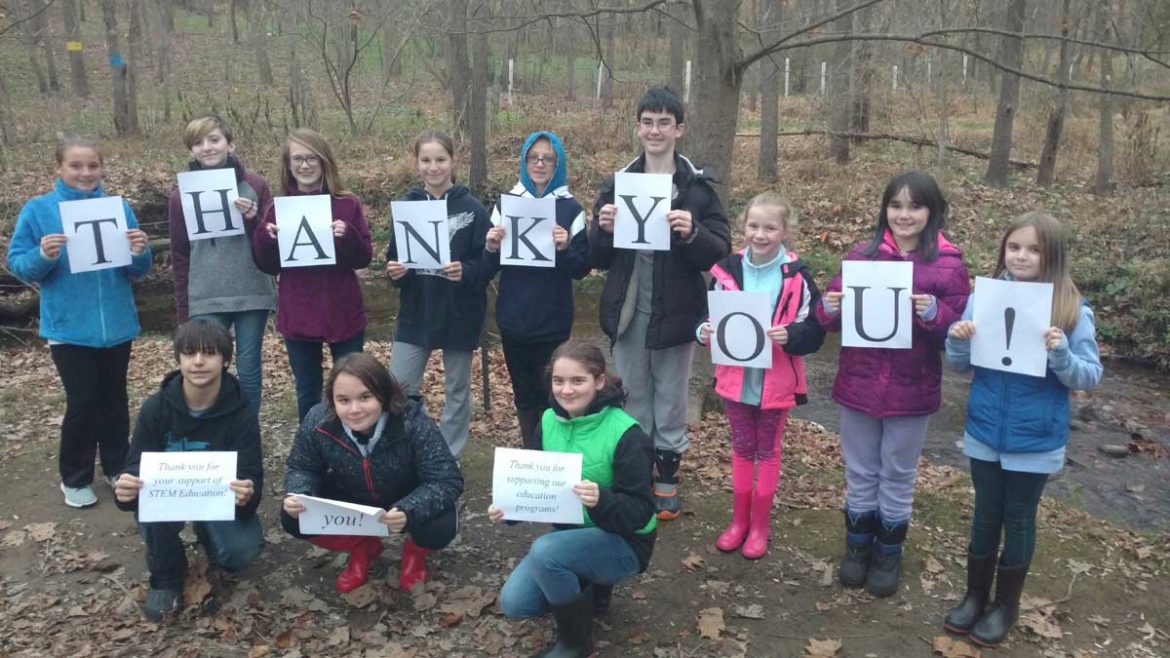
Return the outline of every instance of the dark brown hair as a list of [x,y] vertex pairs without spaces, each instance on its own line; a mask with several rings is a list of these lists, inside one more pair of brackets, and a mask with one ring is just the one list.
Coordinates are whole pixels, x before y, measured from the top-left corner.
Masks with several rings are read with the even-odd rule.
[[578,363],[595,378],[605,375],[606,385],[596,393],[597,397],[607,397],[616,394],[624,401],[625,394],[620,377],[615,373],[607,371],[604,355],[601,349],[595,345],[581,340],[569,339],[557,347],[551,356],[546,371],[546,381],[551,382],[553,367],[557,360],[563,358],[572,360]]
[[188,320],[179,326],[176,331],[173,342],[173,352],[177,363],[181,354],[192,354],[199,352],[206,354],[220,354],[223,358],[223,366],[225,371],[232,359],[233,353],[232,339],[227,330],[221,325],[214,321],[202,319]]
[[428,129],[423,131],[417,136],[413,146],[413,156],[417,162],[422,145],[433,142],[439,144],[448,154],[452,162],[451,179],[452,186],[457,182],[457,176],[454,168],[454,164],[456,157],[455,146],[451,137],[446,133],[442,131]]
[[76,147],[90,149],[98,156],[99,163],[104,165],[104,158],[100,146],[96,140],[88,137],[77,135],[62,135],[59,139],[54,152],[55,160],[58,166],[64,164],[64,156],[69,149]]
[[333,398],[333,392],[335,381],[340,374],[347,374],[359,380],[380,403],[384,411],[394,414],[400,414],[406,409],[407,401],[403,389],[382,363],[376,357],[363,352],[347,354],[338,360],[328,375],[324,388],[324,397],[328,407],[328,418],[332,420],[337,418]]

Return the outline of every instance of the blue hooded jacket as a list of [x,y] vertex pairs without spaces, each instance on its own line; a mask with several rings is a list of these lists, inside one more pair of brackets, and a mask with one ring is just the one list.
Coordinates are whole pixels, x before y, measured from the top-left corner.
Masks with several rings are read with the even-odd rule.
[[[590,272],[587,222],[582,207],[568,191],[566,155],[561,140],[553,132],[537,131],[527,138],[520,154],[519,181],[509,194],[532,198],[555,196],[556,222],[570,234],[569,246],[556,254],[555,268],[513,266],[501,267],[499,253],[484,250],[483,257],[490,268],[490,277],[502,269],[496,308],[496,321],[502,335],[518,340],[539,341],[562,341],[570,336],[574,317],[573,280],[582,278]],[[556,168],[542,194],[538,196],[535,185],[527,172],[526,159],[530,149],[541,137],[548,140],[557,156]],[[493,227],[501,224],[500,204],[497,200],[491,218]]]
[[[41,254],[40,241],[44,235],[63,233],[59,202],[105,197],[101,184],[89,192],[73,189],[57,178],[53,191],[30,200],[21,209],[7,255],[9,266],[14,274],[24,282],[40,284],[40,336],[50,341],[83,347],[104,348],[122,344],[136,337],[140,330],[130,280],[144,275],[151,269],[152,255],[149,247],[141,254],[133,256],[131,265],[74,274],[70,272],[66,244],[57,259],[47,259]],[[138,228],[135,215],[130,206],[123,202],[128,228]]]

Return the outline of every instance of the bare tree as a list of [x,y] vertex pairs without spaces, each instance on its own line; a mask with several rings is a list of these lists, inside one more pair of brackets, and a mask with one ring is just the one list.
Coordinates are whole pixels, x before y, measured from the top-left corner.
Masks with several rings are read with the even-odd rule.
[[601,103],[603,108],[608,109],[612,107],[614,98],[613,72],[616,65],[615,58],[615,21],[608,20],[605,27],[605,47],[604,76],[601,87]]
[[[985,183],[994,187],[1002,187],[1007,186],[1014,120],[1018,105],[1020,86],[1020,76],[1013,72],[1004,71],[1001,76],[1001,86],[995,121],[988,165],[984,179]],[[1020,69],[1023,59],[1023,43],[1018,34],[1023,32],[1026,7],[1026,0],[1009,0],[1004,19],[1004,32],[1017,36],[1002,36],[1001,54],[1004,66],[1014,69]]]
[[684,84],[684,74],[686,35],[687,30],[685,25],[687,4],[681,3],[670,8],[670,16],[668,20],[669,58],[669,86],[681,94]]
[[79,7],[79,0],[59,0],[61,4],[63,21],[67,40],[67,49],[74,95],[88,99],[90,91],[82,46],[78,13]]
[[46,66],[49,88],[52,92],[59,92],[61,89],[55,57],[55,52],[52,46],[53,42],[49,31],[48,14],[47,10],[48,6],[45,0],[29,0],[29,9],[33,19],[30,23],[33,28],[35,41],[41,50]]
[[248,30],[248,37],[257,66],[258,78],[261,85],[270,86],[274,84],[272,69],[268,54],[267,33],[268,15],[266,4],[257,0],[251,0],[245,7]]
[[311,2],[307,7],[309,23],[304,36],[314,45],[322,61],[328,82],[335,99],[345,114],[351,135],[358,136],[362,132],[357,119],[353,96],[358,64],[364,51],[368,49],[377,37],[383,24],[389,17],[388,13],[382,16],[381,23],[376,24],[364,35],[358,27],[365,19],[364,14],[358,9],[354,0],[350,0],[349,6],[326,5],[325,13],[317,13]]
[[21,32],[30,65],[37,81],[38,89],[41,94],[48,94],[50,89],[43,65],[40,60],[41,56],[37,43],[36,18],[33,14],[37,2],[31,1],[26,4],[29,15],[29,19],[21,22]]
[[288,39],[289,55],[289,90],[288,95],[293,127],[310,126],[315,124],[316,114],[310,88],[305,79],[303,74],[299,48],[300,36],[299,30],[302,13],[300,4],[294,2],[291,7],[284,10],[285,24],[285,31]]
[[[770,56],[761,60],[763,83],[761,98],[761,128],[757,174],[762,182],[774,182],[777,178],[780,83],[780,69],[775,57]],[[759,0],[760,20],[760,37],[764,42],[771,43],[780,34],[779,25],[781,20],[783,0]]]
[[129,67],[121,51],[120,38],[117,21],[115,0],[101,0],[101,7],[106,34],[106,41],[112,72],[113,119],[117,136],[133,135],[138,133],[138,123],[134,105],[130,102],[129,75]]
[[128,36],[128,42],[130,54],[128,65],[127,84],[127,90],[131,135],[140,133],[139,120],[137,86],[139,69],[145,60],[142,50],[143,31],[142,26],[142,18],[143,0],[128,0],[129,25]]
[[[826,101],[832,108],[831,115],[831,129],[834,134],[829,140],[829,155],[839,164],[846,164],[850,158],[850,140],[843,135],[848,132],[851,106],[851,50],[854,43],[845,39],[836,43],[832,58],[829,90]],[[840,17],[833,23],[838,34],[849,35],[853,30],[853,14],[841,11],[847,8],[850,0],[836,0],[836,8]]]
[[[1114,153],[1113,100],[1111,94],[1106,93],[1098,95],[1099,109],[1099,136],[1097,169],[1094,181],[1093,190],[1096,195],[1108,195],[1113,189],[1113,157]],[[1109,43],[1112,20],[1109,2],[1102,2],[1097,5],[1095,20],[1095,32],[1100,42]],[[1108,90],[1113,84],[1113,52],[1106,48],[1099,48],[1100,67],[1100,86]]]
[[1061,13],[1059,18],[1062,39],[1059,45],[1058,79],[1060,83],[1053,101],[1049,116],[1037,174],[1037,184],[1046,187],[1051,185],[1054,181],[1056,159],[1069,102],[1069,93],[1068,89],[1071,45],[1068,39],[1072,17],[1070,11],[1071,0],[1063,0]]
[[[471,147],[469,182],[470,188],[479,195],[484,191],[487,178],[487,90],[490,53],[487,33],[481,30],[476,33],[473,42],[473,61],[471,73],[470,103],[469,110],[469,135]],[[491,13],[487,0],[478,0],[473,16],[477,25],[482,25]]]
[[468,0],[447,0],[448,49],[446,53],[448,72],[448,80],[452,97],[452,123],[456,137],[460,139],[469,133],[469,120],[468,113],[470,98],[470,66],[467,47],[467,28]]

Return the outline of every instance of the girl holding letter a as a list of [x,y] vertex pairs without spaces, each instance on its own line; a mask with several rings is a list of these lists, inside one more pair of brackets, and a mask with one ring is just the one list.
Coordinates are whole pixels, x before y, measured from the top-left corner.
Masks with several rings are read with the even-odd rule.
[[[327,344],[334,360],[350,353],[363,351],[364,331],[367,322],[360,284],[354,271],[367,267],[372,256],[371,234],[359,199],[343,187],[331,147],[323,136],[309,128],[298,128],[289,135],[282,153],[281,187],[285,196],[326,194],[330,196],[332,214],[331,235],[297,237],[306,240],[333,240],[336,256],[335,265],[282,268],[274,204],[267,206],[262,226],[252,234],[252,253],[257,266],[268,274],[279,275],[277,329],[284,336],[290,365],[295,381],[299,422],[303,420],[310,408],[322,401],[322,347]],[[313,249],[310,245],[299,249]]]
[[427,362],[432,351],[439,348],[443,353],[445,401],[440,428],[453,455],[459,456],[468,439],[471,405],[471,356],[479,342],[486,311],[486,288],[492,274],[482,257],[486,234],[490,226],[488,212],[467,187],[455,184],[453,141],[444,132],[428,130],[419,135],[414,144],[413,153],[422,185],[412,188],[406,196],[407,201],[446,200],[451,260],[440,270],[407,269],[399,259],[399,246],[392,236],[387,253],[387,274],[400,293],[399,313],[389,366],[391,372],[404,388],[407,396],[420,399],[420,389]]
[[[593,655],[592,622],[594,615],[608,610],[613,584],[646,570],[655,544],[657,522],[652,492],[653,444],[636,420],[622,409],[625,396],[619,380],[606,372],[604,355],[598,347],[571,339],[553,352],[549,369],[552,407],[546,410],[533,438],[538,449],[582,454],[582,481],[572,488],[585,507],[585,522],[583,527],[559,527],[537,539],[507,580],[500,593],[499,604],[508,618],[529,618],[551,610],[557,626],[557,643],[537,656],[580,657]],[[505,521],[503,511],[491,505],[487,513],[493,522]]]
[[[909,529],[918,462],[930,416],[941,404],[941,356],[948,327],[962,315],[970,288],[969,276],[958,249],[942,236],[948,205],[933,177],[913,170],[891,179],[884,191],[873,239],[852,249],[845,260],[913,262],[913,288],[910,295],[914,309],[911,349],[842,347],[832,397],[842,407],[839,433],[846,469],[846,552],[838,574],[844,587],[865,587],[874,596],[887,597],[897,592],[903,545]],[[819,322],[829,331],[841,331],[841,297],[865,294],[865,289],[842,291],[842,276],[839,271],[814,309]],[[888,291],[869,290],[870,300],[889,299]]]
[[[975,497],[967,559],[967,590],[963,601],[947,613],[943,627],[954,633],[969,634],[977,645],[998,646],[1017,620],[1022,589],[1035,546],[1037,508],[1048,476],[1063,468],[1070,421],[1070,390],[1086,390],[1097,386],[1103,373],[1095,337],[1094,314],[1069,276],[1066,237],[1062,225],[1046,211],[1033,211],[1017,217],[1009,226],[1002,240],[995,277],[1011,281],[1051,282],[1054,286],[1051,325],[1042,337],[1047,353],[1047,371],[1043,378],[971,366],[970,340],[978,329],[971,320],[974,305],[970,302],[960,321],[951,325],[946,345],[947,364],[961,372],[975,370],[968,401],[963,453],[969,457]],[[993,580],[997,586],[993,603],[990,597]]]
[[[772,193],[763,193],[750,200],[742,215],[746,248],[723,259],[711,269],[713,290],[761,291],[769,295],[773,309],[773,323],[765,333],[772,342],[772,366],[768,369],[715,365],[715,391],[722,397],[731,431],[733,500],[732,522],[716,541],[717,548],[727,553],[741,548],[744,558],[759,559],[767,552],[773,503],[780,473],[783,434],[789,410],[808,401],[803,356],[818,351],[826,334],[810,311],[821,299],[810,270],[786,247],[797,222],[790,202]],[[709,322],[703,322],[697,331],[700,344],[709,345],[713,331]]]
[[128,447],[129,423],[127,374],[132,342],[140,329],[130,280],[143,276],[151,269],[152,257],[146,234],[139,229],[132,208],[123,201],[131,261],[127,266],[73,273],[68,260],[68,240],[89,239],[98,233],[65,235],[59,203],[106,197],[102,184],[103,156],[94,141],[70,136],[59,143],[55,152],[57,178],[51,191],[28,201],[20,211],[7,253],[7,261],[13,273],[24,282],[40,285],[40,336],[46,339],[66,395],[66,409],[61,428],[59,456],[60,487],[67,505],[78,508],[93,506],[97,501],[93,488],[95,452],[100,454],[101,467],[110,486],[124,467]]
[[286,492],[281,515],[282,527],[290,534],[325,549],[350,553],[349,561],[335,582],[338,592],[347,593],[366,582],[370,566],[384,548],[379,536],[307,535],[300,533],[298,518],[305,508],[296,494],[306,495],[387,509],[381,520],[394,533],[406,533],[398,586],[407,592],[428,578],[425,559],[430,552],[448,546],[457,532],[456,502],[464,489],[460,470],[434,422],[425,413],[420,403],[406,398],[399,384],[376,358],[366,353],[354,353],[338,359],[325,384],[325,401],[314,406],[302,422],[287,461]]

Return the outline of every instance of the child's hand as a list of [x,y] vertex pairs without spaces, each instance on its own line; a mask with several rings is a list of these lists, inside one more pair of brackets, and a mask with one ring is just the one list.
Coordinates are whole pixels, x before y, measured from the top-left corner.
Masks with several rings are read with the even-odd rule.
[[42,253],[48,260],[56,260],[60,255],[61,249],[67,241],[67,237],[63,234],[47,234],[41,238],[40,247]]
[[118,502],[129,503],[137,498],[141,489],[145,485],[143,480],[127,473],[122,473],[116,481],[114,487],[115,497]]
[[1055,327],[1049,327],[1045,333],[1045,346],[1047,351],[1054,351],[1062,346],[1065,340],[1065,335],[1061,328]]
[[616,216],[617,207],[613,204],[605,204],[600,209],[597,217],[600,230],[604,232],[612,234],[614,231],[614,220]]
[[701,344],[706,345],[710,344],[710,339],[712,332],[712,328],[710,322],[703,322],[699,328],[699,340]]
[[259,207],[257,202],[251,200],[243,197],[239,197],[232,203],[244,218],[251,220],[257,216]]
[[554,229],[553,235],[554,239],[554,243],[556,251],[563,251],[569,246],[569,234],[567,230],[561,226],[557,225]]
[[400,533],[405,529],[407,522],[407,515],[396,507],[393,507],[380,517],[379,521],[387,526],[393,533]]
[[145,232],[140,229],[130,229],[125,231],[130,243],[130,252],[134,255],[140,255],[144,253],[147,247],[148,240]]
[[408,269],[398,261],[388,261],[386,268],[387,273],[390,278],[395,281],[399,280],[407,274]]
[[453,282],[457,282],[462,280],[463,268],[461,261],[452,261],[443,266],[443,270],[449,280]]
[[915,313],[921,318],[925,319],[925,315],[935,301],[933,295],[927,294],[912,294],[910,297],[914,304]]
[[573,485],[573,491],[585,506],[589,508],[595,507],[599,500],[599,485],[594,482],[586,480]]
[[297,519],[301,513],[305,511],[305,507],[303,504],[295,494],[287,494],[282,504],[283,511],[289,515],[292,519]]
[[278,230],[278,226],[274,223],[269,223],[264,226],[269,238],[276,239]]
[[347,227],[345,222],[335,218],[331,225],[333,236],[336,238],[342,238],[346,233]]
[[975,332],[975,326],[973,322],[964,320],[965,321],[958,321],[952,324],[948,332],[949,337],[958,340],[970,340],[973,336]]
[[504,511],[493,505],[489,505],[487,512],[489,520],[493,523],[499,523],[504,520]]
[[235,494],[235,505],[241,507],[246,505],[254,495],[254,483],[250,478],[243,480],[233,480],[229,483],[229,487]]
[[822,302],[826,311],[828,311],[830,315],[836,315],[840,313],[841,305],[841,301],[844,295],[843,292],[826,292],[822,297]]
[[766,335],[778,345],[785,345],[788,341],[788,333],[785,326],[777,325],[767,330]]
[[505,234],[505,230],[503,226],[493,226],[486,234],[485,243],[485,248],[492,253],[497,253],[500,249],[501,244]]
[[678,234],[681,238],[686,239],[690,237],[693,229],[693,220],[690,212],[685,210],[671,210],[666,214],[666,218],[670,225],[672,230]]

